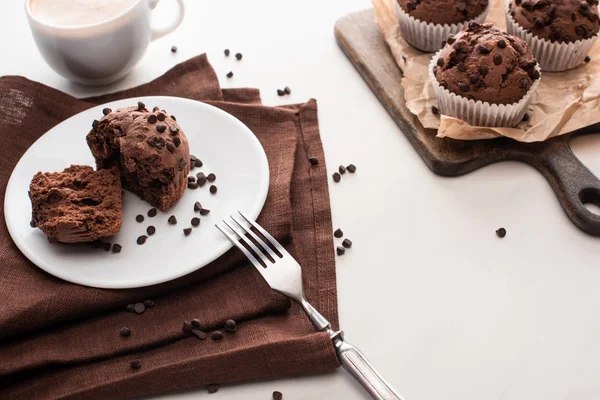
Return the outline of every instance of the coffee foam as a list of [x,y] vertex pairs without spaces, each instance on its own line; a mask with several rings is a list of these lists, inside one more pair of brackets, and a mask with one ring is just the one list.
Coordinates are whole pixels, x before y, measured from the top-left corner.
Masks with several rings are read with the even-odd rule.
[[30,0],[29,4],[32,15],[39,20],[44,23],[57,26],[68,27],[75,27],[95,24],[103,22],[115,17],[121,14],[139,0]]

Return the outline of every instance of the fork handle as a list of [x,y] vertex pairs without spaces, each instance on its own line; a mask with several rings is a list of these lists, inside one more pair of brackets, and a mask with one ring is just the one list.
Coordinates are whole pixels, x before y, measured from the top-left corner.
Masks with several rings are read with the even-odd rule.
[[380,400],[403,400],[375,369],[362,353],[354,346],[344,341],[343,337],[337,337],[334,342],[337,352],[339,360],[343,368],[349,372],[363,386],[373,399]]

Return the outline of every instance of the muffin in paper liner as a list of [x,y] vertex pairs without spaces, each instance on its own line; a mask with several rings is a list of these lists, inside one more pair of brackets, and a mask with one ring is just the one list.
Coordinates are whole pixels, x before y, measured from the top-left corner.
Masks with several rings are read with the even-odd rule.
[[520,26],[514,18],[510,14],[510,0],[505,0],[505,12],[506,16],[507,32],[512,35],[519,37],[527,43],[543,71],[554,72],[564,71],[578,67],[582,64],[598,38],[597,34],[591,38],[568,43],[553,42],[547,39],[539,38],[529,31]]
[[396,0],[393,0],[396,8],[401,32],[404,39],[412,46],[422,51],[429,52],[437,52],[442,46],[442,42],[446,40],[449,36],[457,33],[467,27],[470,22],[482,23],[491,9],[491,0],[484,11],[479,15],[473,19],[461,23],[449,25],[447,24],[442,25],[418,20],[406,13],[400,6]]
[[[429,65],[429,77],[433,87],[438,103],[437,108],[441,114],[457,118],[464,121],[473,126],[496,127],[514,127],[522,121],[528,106],[536,89],[539,84],[541,77],[535,80],[528,91],[519,102],[511,104],[491,104],[487,102],[477,101],[458,95],[442,87],[433,72],[442,50],[440,50],[433,57]],[[535,68],[540,71],[539,65]]]

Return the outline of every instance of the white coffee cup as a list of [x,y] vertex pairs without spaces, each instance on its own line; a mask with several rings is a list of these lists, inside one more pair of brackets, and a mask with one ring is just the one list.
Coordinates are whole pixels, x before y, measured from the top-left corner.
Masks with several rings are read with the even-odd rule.
[[130,7],[114,17],[94,24],[78,26],[56,26],[42,21],[32,13],[30,0],[25,0],[25,7],[32,33],[39,50],[47,63],[56,72],[69,80],[86,85],[104,85],[117,81],[128,74],[143,56],[150,42],[171,32],[180,25],[185,13],[183,0],[177,0],[179,10],[175,20],[163,28],[158,29],[151,27],[151,14],[159,0],[138,0]]

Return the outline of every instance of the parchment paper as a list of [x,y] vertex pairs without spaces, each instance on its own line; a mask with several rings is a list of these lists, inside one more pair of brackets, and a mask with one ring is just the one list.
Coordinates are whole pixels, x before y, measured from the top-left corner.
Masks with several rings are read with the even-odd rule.
[[[431,111],[431,107],[437,104],[432,86],[428,77],[428,65],[433,54],[422,52],[413,48],[404,41],[400,32],[393,0],[372,0],[377,22],[398,65],[403,72],[402,85],[404,89],[407,108],[416,115],[424,127],[438,130],[438,137],[448,137],[464,140],[489,139],[504,136],[523,142],[543,141],[600,122],[600,39],[590,52],[591,62],[569,71],[556,73],[542,72],[542,79],[528,109],[529,121],[523,122],[514,128],[493,128],[472,126],[463,121],[447,116],[436,116]],[[506,27],[503,0],[492,0],[492,8],[486,20],[504,30]]]

